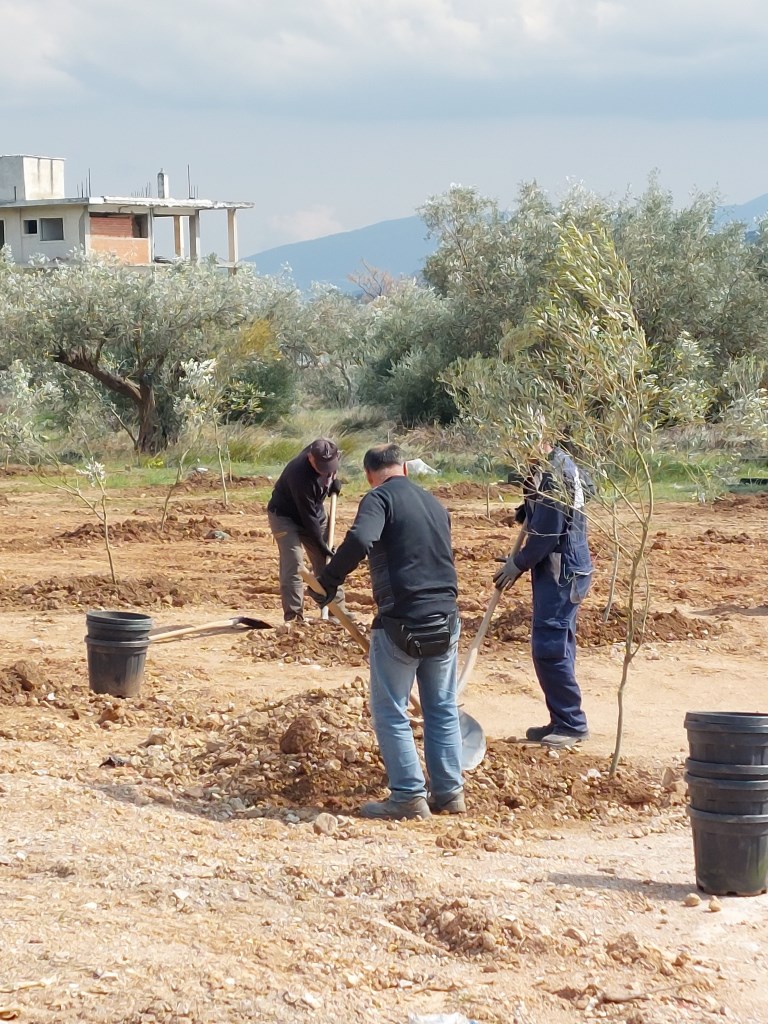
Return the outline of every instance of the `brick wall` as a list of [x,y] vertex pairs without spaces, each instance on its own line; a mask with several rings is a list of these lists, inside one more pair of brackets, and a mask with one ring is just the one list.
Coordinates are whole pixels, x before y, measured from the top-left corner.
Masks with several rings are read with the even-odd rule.
[[[136,238],[128,237],[124,238],[100,236],[92,231],[90,242],[90,248],[92,252],[111,253],[115,255],[121,263],[133,265],[145,265],[151,263],[149,240],[145,238]],[[91,228],[93,228],[93,218],[91,218]]]
[[90,213],[90,232],[92,237],[97,236],[115,238],[133,238],[133,218],[131,214],[99,215]]

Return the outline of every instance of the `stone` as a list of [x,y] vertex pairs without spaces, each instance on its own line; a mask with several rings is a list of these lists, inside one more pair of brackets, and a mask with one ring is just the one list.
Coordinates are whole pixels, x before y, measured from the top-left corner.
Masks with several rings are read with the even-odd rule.
[[321,724],[313,715],[299,715],[287,728],[280,741],[280,749],[283,753],[290,754],[309,753],[316,749],[321,735]]
[[722,908],[722,903],[717,897],[713,896],[709,901],[708,906],[708,910],[713,913],[721,912]]
[[696,893],[690,893],[683,899],[683,905],[687,907],[695,907],[700,905],[702,901],[700,896]]
[[338,819],[330,813],[322,812],[316,817],[312,823],[313,830],[316,834],[329,836],[334,834],[338,827]]

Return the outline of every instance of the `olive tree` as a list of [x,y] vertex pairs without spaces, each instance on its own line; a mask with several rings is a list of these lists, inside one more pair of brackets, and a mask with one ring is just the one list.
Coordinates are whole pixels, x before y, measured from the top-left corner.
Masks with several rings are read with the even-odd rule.
[[234,275],[223,274],[211,263],[201,265],[178,263],[146,273],[108,261],[79,256],[69,265],[58,267],[42,264],[31,271],[4,269],[1,289],[4,294],[0,314],[7,358],[16,355],[28,360],[48,361],[91,378],[112,400],[138,452],[158,452],[174,440],[179,426],[174,418],[174,399],[182,387],[185,360],[201,361],[240,348],[243,332],[261,319],[270,321],[286,289],[245,269]]

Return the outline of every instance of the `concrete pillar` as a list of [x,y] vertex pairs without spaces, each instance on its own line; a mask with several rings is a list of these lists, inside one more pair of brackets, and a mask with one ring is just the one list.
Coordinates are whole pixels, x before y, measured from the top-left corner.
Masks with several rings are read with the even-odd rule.
[[196,211],[189,215],[189,238],[190,262],[198,263],[200,259],[200,216],[199,211]]
[[174,251],[177,258],[182,259],[184,256],[184,242],[182,222],[182,218],[178,215],[174,215],[173,218],[174,240]]
[[154,265],[155,255],[155,234],[154,211],[150,206],[148,213],[147,221],[148,229],[148,244],[149,260],[151,265]]
[[231,207],[227,212],[228,253],[228,260],[230,264],[230,273],[235,273],[236,265],[238,258],[238,245],[236,215],[237,210]]

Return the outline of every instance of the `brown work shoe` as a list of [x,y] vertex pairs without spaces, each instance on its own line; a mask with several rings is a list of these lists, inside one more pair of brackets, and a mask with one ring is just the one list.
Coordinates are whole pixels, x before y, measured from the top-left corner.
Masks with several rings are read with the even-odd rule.
[[431,817],[430,808],[425,797],[415,797],[406,801],[390,799],[383,801],[374,801],[363,804],[359,812],[361,817],[371,819],[389,820],[416,819],[427,819]]

